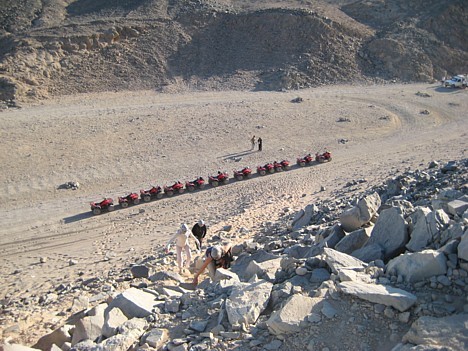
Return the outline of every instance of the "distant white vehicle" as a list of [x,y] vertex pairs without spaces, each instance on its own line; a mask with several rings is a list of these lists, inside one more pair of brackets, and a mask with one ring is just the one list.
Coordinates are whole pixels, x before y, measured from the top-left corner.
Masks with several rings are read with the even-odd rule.
[[465,76],[463,75],[458,75],[454,76],[450,79],[446,80],[445,79],[443,83],[444,87],[448,87],[457,88],[455,87],[462,88],[466,88],[467,86],[467,80]]

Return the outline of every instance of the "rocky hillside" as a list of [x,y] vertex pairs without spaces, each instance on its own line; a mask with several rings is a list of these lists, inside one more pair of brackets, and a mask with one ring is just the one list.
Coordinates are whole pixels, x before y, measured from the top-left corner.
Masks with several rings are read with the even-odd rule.
[[[468,233],[467,229],[468,209],[466,175],[468,164],[467,159],[442,165],[432,162],[426,170],[408,170],[378,186],[364,191],[366,179],[351,180],[329,200],[312,203],[295,214],[286,208],[279,222],[264,222],[262,232],[252,239],[245,228],[234,233],[229,225],[209,238],[209,242],[227,241],[238,244],[232,247],[236,258],[230,270],[218,268],[214,284],[206,279],[195,289],[188,281],[192,275],[173,273],[173,258],[162,254],[149,256],[128,265],[128,269],[109,271],[106,279],[79,279],[69,283],[63,282],[54,289],[40,296],[31,291],[18,299],[2,300],[3,320],[13,322],[20,312],[41,308],[45,311],[64,311],[63,305],[70,305],[68,322],[41,338],[30,348],[15,344],[14,327],[7,328],[10,335],[4,347],[6,351],[63,350],[89,351],[108,350],[292,350],[384,350],[400,351],[419,350],[467,350],[468,299]],[[199,267],[199,260],[192,269]]]
[[259,90],[297,89],[324,84],[362,82],[386,80],[427,81],[466,71],[467,54],[468,18],[465,2],[461,0],[425,1],[328,1],[168,0],[107,1],[67,0],[5,0],[0,3],[0,100],[10,104],[27,99],[41,99],[53,95],[122,90],[156,89],[168,92],[191,89],[215,90],[226,89],[255,89]]

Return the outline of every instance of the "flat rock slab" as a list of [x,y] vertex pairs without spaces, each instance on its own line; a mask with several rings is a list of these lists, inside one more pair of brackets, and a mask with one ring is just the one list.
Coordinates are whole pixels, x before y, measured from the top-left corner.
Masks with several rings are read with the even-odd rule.
[[344,293],[358,297],[371,302],[393,307],[401,312],[405,311],[416,303],[417,297],[414,295],[401,289],[388,286],[349,281],[350,282],[343,282],[338,284],[338,288]]

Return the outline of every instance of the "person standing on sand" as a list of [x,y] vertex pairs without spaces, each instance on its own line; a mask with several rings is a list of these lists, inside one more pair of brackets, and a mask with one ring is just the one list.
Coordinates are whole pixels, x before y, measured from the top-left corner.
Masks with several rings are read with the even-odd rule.
[[257,143],[258,141],[258,151],[262,151],[262,139],[263,138],[259,137]]
[[251,150],[254,150],[256,141],[255,134],[251,139]]
[[203,220],[200,219],[192,228],[192,232],[194,236],[198,239],[198,242],[196,242],[197,246],[198,249],[201,250],[201,246],[202,244],[203,238],[205,238],[207,232],[207,228]]
[[[185,250],[186,259],[185,263],[185,267],[190,267],[191,262],[192,258],[189,243],[189,238],[191,237],[197,242],[198,240],[192,233],[189,228],[186,224],[182,224],[181,226],[174,235],[168,242],[166,246],[165,252],[168,253],[171,244],[175,241],[176,249],[176,257],[177,265],[180,271],[182,271],[183,265],[182,250]],[[198,242],[196,246],[202,247]]]

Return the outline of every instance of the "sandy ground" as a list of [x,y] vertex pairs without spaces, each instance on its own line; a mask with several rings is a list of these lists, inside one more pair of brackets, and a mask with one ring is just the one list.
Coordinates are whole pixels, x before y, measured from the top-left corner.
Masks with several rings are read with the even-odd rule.
[[[182,222],[192,224],[201,217],[206,221],[211,235],[228,224],[233,226],[233,232],[243,227],[255,234],[263,224],[285,214],[284,208],[297,210],[316,200],[330,198],[350,180],[366,178],[365,186],[372,186],[404,169],[424,167],[433,159],[443,162],[467,157],[468,107],[467,90],[452,90],[433,85],[412,85],[360,86],[336,86],[293,92],[201,92],[182,94],[161,94],[150,91],[70,96],[0,113],[1,139],[0,168],[0,298],[18,299],[26,293],[46,293],[60,284],[82,278],[104,276],[111,269],[122,268],[158,250]],[[296,157],[326,149],[333,153],[333,162],[302,168],[294,167],[290,171],[243,181],[232,181],[227,185],[179,195],[95,216],[90,213],[89,202],[108,197],[114,198],[155,185],[171,184],[177,180],[184,181],[226,170],[230,173],[245,166],[255,167],[269,161],[287,159],[295,163]],[[252,134],[263,138],[263,151],[251,150],[250,141]],[[78,191],[57,189],[67,181],[77,181],[82,185]],[[290,102],[300,95],[302,103]],[[25,326],[33,320],[24,318]],[[350,122],[337,122],[342,117]],[[417,92],[430,94],[426,98]]]

